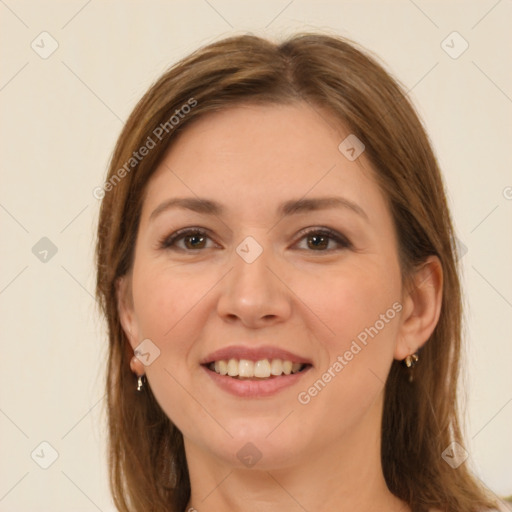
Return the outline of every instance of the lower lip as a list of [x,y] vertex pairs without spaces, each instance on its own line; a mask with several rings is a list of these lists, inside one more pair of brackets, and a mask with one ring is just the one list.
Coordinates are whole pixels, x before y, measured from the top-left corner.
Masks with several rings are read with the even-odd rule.
[[242,397],[250,397],[252,398],[272,396],[284,389],[294,385],[301,379],[303,375],[309,371],[310,366],[298,373],[270,378],[265,380],[243,380],[221,375],[203,366],[204,369],[216,385],[225,391],[235,396]]

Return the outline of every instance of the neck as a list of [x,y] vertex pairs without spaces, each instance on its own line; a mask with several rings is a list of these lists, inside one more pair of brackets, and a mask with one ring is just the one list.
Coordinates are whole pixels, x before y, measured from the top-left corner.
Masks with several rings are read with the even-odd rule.
[[303,454],[302,463],[291,466],[265,470],[258,469],[257,465],[250,469],[235,468],[212,456],[207,455],[193,444],[185,440],[191,487],[191,498],[185,510],[205,512],[231,512],[235,511],[254,512],[264,510],[270,512],[286,510],[290,512],[301,512],[308,511],[325,512],[335,510],[339,512],[409,512],[409,507],[391,493],[387,487],[382,470],[380,452],[380,429],[375,428],[376,419],[380,424],[380,407],[369,412],[368,416],[333,446],[329,445],[321,452]]

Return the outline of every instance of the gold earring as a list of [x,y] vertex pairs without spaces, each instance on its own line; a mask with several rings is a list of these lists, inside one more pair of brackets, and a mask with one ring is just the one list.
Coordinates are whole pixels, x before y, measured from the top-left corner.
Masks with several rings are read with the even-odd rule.
[[142,391],[145,379],[143,379],[144,375],[145,374],[138,375],[138,370],[137,366],[141,364],[136,356],[133,356],[130,362],[130,368],[132,372],[136,375],[137,375],[137,391]]
[[413,368],[416,365],[419,360],[418,352],[413,354],[409,355],[403,360],[403,364],[408,368],[407,374],[408,372],[408,380],[411,384],[414,381]]
[[404,360],[405,365],[407,368],[411,368],[415,366],[419,360],[419,357],[417,353],[413,353],[415,354],[408,355]]

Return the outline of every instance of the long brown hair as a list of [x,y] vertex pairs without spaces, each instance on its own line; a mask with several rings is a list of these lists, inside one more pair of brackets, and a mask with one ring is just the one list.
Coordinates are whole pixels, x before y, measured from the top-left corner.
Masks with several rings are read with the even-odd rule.
[[130,272],[145,186],[171,143],[192,122],[210,112],[248,102],[279,104],[302,101],[329,111],[365,144],[365,154],[375,169],[377,180],[389,204],[398,237],[403,283],[407,283],[413,272],[429,255],[438,255],[443,269],[443,304],[437,326],[423,349],[413,383],[407,381],[405,368],[394,360],[386,383],[382,427],[382,467],[389,489],[416,511],[434,507],[444,511],[480,511],[496,506],[493,498],[463,464],[454,470],[440,455],[454,441],[464,446],[457,410],[457,386],[461,340],[462,304],[454,234],[441,174],[427,136],[402,86],[370,54],[344,38],[317,34],[299,34],[279,44],[251,35],[231,37],[201,48],[168,70],[145,94],[131,114],[117,142],[102,195],[96,252],[98,303],[108,323],[109,353],[107,376],[110,486],[119,511],[183,511],[188,501],[191,489],[181,433],[161,409],[147,385],[143,393],[137,393],[135,379],[128,364],[133,353],[119,321],[116,292],[116,279]]

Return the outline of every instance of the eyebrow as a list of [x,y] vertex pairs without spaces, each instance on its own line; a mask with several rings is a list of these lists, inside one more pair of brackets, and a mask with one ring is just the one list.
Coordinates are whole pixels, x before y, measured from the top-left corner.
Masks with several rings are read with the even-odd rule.
[[[312,211],[333,208],[340,208],[347,209],[359,215],[367,221],[369,221],[368,215],[359,205],[345,198],[336,196],[328,197],[312,198],[286,201],[279,206],[277,213],[282,216],[287,216]],[[185,197],[183,198],[173,198],[165,201],[154,209],[149,218],[150,221],[163,212],[176,208],[190,210],[202,214],[220,216],[225,212],[225,208],[218,202],[204,198]]]

